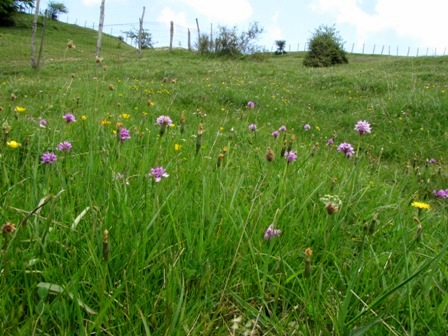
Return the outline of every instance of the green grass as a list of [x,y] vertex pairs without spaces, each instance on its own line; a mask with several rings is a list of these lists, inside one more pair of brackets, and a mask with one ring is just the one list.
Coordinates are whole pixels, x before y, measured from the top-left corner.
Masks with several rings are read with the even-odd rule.
[[[0,152],[1,186],[0,207],[1,223],[14,222],[16,231],[2,234],[0,261],[1,278],[0,329],[3,335],[85,335],[95,333],[118,335],[297,335],[443,335],[447,329],[447,200],[435,198],[431,191],[448,188],[446,152],[448,121],[447,57],[415,58],[349,55],[349,65],[325,69],[304,69],[301,52],[281,56],[263,55],[237,60],[206,58],[181,50],[147,50],[140,59],[132,48],[105,47],[103,63],[94,63],[95,41],[77,41],[83,29],[55,22],[54,36],[48,36],[43,68],[32,70],[24,57],[8,58],[0,74],[1,137]],[[2,53],[12,55],[16,47],[8,41],[20,28],[0,29]],[[288,144],[293,134],[296,138],[292,145],[299,158],[289,164],[281,156],[283,136]],[[339,211],[329,216],[321,197],[335,194],[342,202]],[[160,137],[156,117],[168,114],[175,124]],[[346,158],[335,149],[345,140],[356,148],[356,157]],[[157,183],[148,175],[155,166],[163,166],[170,176]],[[361,137],[353,129],[358,120],[368,120],[373,132]],[[130,139],[120,143],[114,133],[119,122],[132,133]],[[272,222],[282,235],[266,242],[262,236]],[[41,155],[51,150],[59,157],[54,164],[41,164]],[[67,154],[54,150],[61,141],[70,141],[74,147]],[[196,155],[198,124],[204,125],[201,147]],[[312,248],[309,277],[306,273],[305,248]],[[270,134],[284,124],[288,132],[276,139]],[[415,201],[426,202],[432,208],[419,210],[410,205]],[[77,121],[68,125],[61,116],[73,112]],[[269,163],[264,156],[269,146],[277,157]],[[108,230],[108,252],[104,252],[104,230]],[[186,117],[184,134],[180,130],[181,113]],[[66,49],[68,38],[77,45],[77,49]],[[22,145],[14,149],[7,145],[13,140]],[[247,128],[252,122],[258,126],[254,133]],[[40,118],[48,121],[45,128],[39,126]],[[248,109],[247,102],[255,101],[255,108]],[[329,138],[336,139],[333,146],[326,145]],[[225,154],[218,168],[218,155]]]

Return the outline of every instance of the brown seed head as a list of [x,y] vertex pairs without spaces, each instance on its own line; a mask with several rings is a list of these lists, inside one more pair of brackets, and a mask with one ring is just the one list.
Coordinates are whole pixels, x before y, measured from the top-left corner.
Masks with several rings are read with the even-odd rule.
[[339,211],[339,207],[336,205],[330,202],[325,205],[325,208],[328,214],[330,214],[330,215]]
[[311,257],[313,252],[311,248],[307,248],[304,252],[307,258],[310,258]]
[[272,162],[275,158],[275,154],[271,148],[269,146],[266,153],[266,157],[267,161]]
[[5,234],[11,233],[15,231],[16,230],[15,225],[15,224],[8,222],[6,223],[2,226],[2,233]]

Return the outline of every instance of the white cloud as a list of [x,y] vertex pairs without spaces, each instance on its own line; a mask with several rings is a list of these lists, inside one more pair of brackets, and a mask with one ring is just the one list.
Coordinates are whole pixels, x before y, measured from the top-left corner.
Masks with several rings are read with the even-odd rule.
[[187,24],[187,17],[186,13],[182,12],[177,12],[177,13],[170,8],[166,7],[162,9],[157,21],[164,22],[168,24],[172,21],[178,25],[180,25],[186,27],[192,28],[192,25]]
[[445,34],[448,27],[445,17],[448,9],[448,2],[445,0],[430,0],[420,1],[398,0],[377,0],[375,5],[373,14],[366,13],[362,8],[363,0],[342,0],[338,1],[330,0],[314,0],[310,7],[313,11],[324,14],[334,16],[337,23],[348,24],[355,26],[359,43],[365,41],[369,34],[382,32],[392,29],[398,36],[412,38],[416,38],[422,46],[433,47],[443,47],[447,45]]
[[218,23],[229,24],[234,25],[248,20],[252,17],[253,9],[248,0],[184,0],[182,1],[199,13],[207,17],[211,21]]
[[272,22],[277,23],[279,19],[280,13],[280,11],[276,11],[278,12],[275,12],[273,16],[271,18]]
[[267,30],[269,32],[268,34],[268,38],[271,40],[280,40],[284,39],[283,37],[283,33],[280,27],[275,25],[276,26],[269,26]]
[[101,3],[101,0],[82,0],[83,4],[88,5],[86,6],[96,5]]
[[[88,6],[99,5],[101,4],[101,0],[82,0],[82,2],[83,4]],[[106,0],[105,2],[105,6],[107,10],[107,8],[109,3],[127,4],[129,0]]]

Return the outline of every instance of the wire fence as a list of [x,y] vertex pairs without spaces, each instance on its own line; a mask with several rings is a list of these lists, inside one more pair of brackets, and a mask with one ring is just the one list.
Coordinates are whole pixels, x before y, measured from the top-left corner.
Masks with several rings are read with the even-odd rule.
[[[441,48],[414,46],[408,46],[387,44],[367,43],[353,43],[345,42],[344,47],[345,51],[349,53],[372,55],[405,56],[409,57],[428,56],[447,56],[447,47]],[[154,47],[168,47],[170,44],[170,28],[169,24],[160,22],[144,22],[143,28],[151,34]],[[197,40],[197,29],[188,28],[174,23],[174,41],[173,47],[187,48],[188,44],[188,30],[190,32],[195,44]],[[112,35],[126,37],[125,32],[139,28],[139,22],[133,23],[104,25],[103,32]],[[287,51],[291,52],[308,51],[308,44],[306,41],[302,43],[289,43]],[[269,45],[261,46],[262,50],[274,52],[277,49],[274,41]],[[82,26],[89,28],[97,29],[94,22],[90,24],[85,21]],[[136,46],[136,43],[127,38],[126,42]],[[76,18],[73,24],[82,25]],[[65,22],[69,23],[69,17],[67,17]]]
[[[145,32],[151,35],[151,43],[154,48],[187,48],[197,49],[198,31],[172,22],[171,25],[163,22],[143,22],[142,26]],[[96,50],[96,43],[90,43],[98,38],[98,25],[94,23],[82,22],[76,19],[73,23],[67,22],[65,40],[61,41],[61,45],[55,46],[45,42],[50,39],[46,37],[42,49],[42,64],[48,64],[55,53],[55,48],[59,48],[61,56],[67,40],[72,40],[76,43],[82,44],[84,41],[85,50],[79,51],[78,55],[83,52],[94,57]],[[344,48],[346,52],[359,54],[374,55],[407,56],[446,56],[446,49],[411,47],[400,47],[390,45],[345,43]],[[30,65],[30,51],[31,29],[26,28],[15,36],[0,36],[0,59],[12,60],[18,67]],[[125,43],[133,47],[137,52],[138,43],[137,39],[140,22],[119,24],[109,24],[103,26],[103,33],[110,35],[115,38],[103,40],[102,49],[111,54],[121,55],[119,48]],[[291,52],[308,51],[308,43],[287,43],[285,50]],[[261,46],[262,51],[273,52],[277,49],[274,40],[270,46]],[[57,34],[49,21],[45,36]],[[41,23],[38,28],[37,37],[41,42],[44,38],[44,34]],[[77,35],[73,36],[73,24],[87,29],[75,30]],[[13,50],[11,55],[7,55],[4,50]],[[203,29],[202,33],[212,31],[211,27],[207,29]],[[9,45],[16,48],[5,48]],[[0,61],[0,71],[3,67]],[[58,33],[61,37],[61,28]]]

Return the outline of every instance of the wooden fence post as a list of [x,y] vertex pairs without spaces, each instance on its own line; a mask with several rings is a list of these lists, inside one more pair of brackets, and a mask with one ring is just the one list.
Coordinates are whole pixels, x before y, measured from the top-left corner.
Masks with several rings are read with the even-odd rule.
[[200,46],[200,41],[201,43],[200,39],[201,41],[200,30],[198,20],[196,17],[196,22],[198,34],[198,47],[199,51],[201,49]]
[[169,51],[172,51],[173,38],[174,32],[174,25],[172,20],[170,23],[170,44]]
[[105,0],[103,0],[101,1],[100,12],[100,18],[99,23],[98,34],[96,50],[96,55],[99,59],[100,56],[101,50],[101,43],[102,33],[104,21],[105,4]]
[[37,64],[35,58],[35,47],[37,30],[37,26],[39,11],[40,0],[36,0],[36,6],[33,20],[32,29],[31,49],[31,67],[33,68],[37,68]]
[[47,14],[47,10],[45,10],[43,19],[42,34],[40,44],[39,53],[37,63],[37,67],[41,66],[40,65],[40,62],[42,54],[43,48],[44,39],[46,26]]
[[139,56],[141,59],[142,41],[143,27],[143,23],[145,11],[145,7],[143,7],[142,17],[140,18],[139,19],[139,27],[138,42],[138,46]]
[[191,35],[189,27],[188,30],[188,51],[191,51]]

